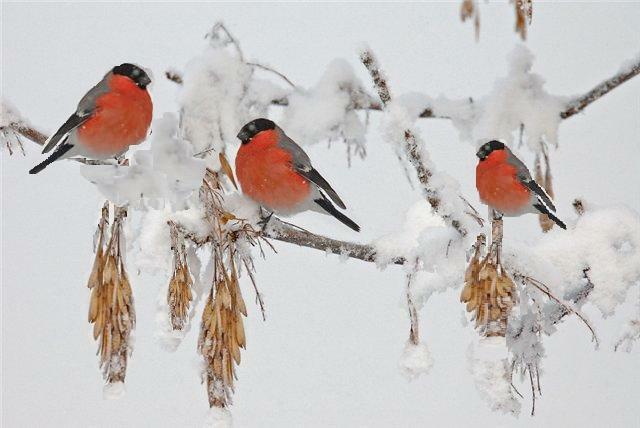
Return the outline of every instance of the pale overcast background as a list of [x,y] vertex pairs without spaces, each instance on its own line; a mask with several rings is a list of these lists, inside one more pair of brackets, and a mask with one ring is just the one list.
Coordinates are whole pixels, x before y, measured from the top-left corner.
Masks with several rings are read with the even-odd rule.
[[[241,284],[250,311],[246,324],[248,346],[243,355],[232,410],[236,427],[313,426],[477,426],[620,427],[640,426],[640,350],[614,353],[612,348],[622,323],[634,314],[637,288],[616,315],[604,320],[592,306],[585,309],[601,336],[602,348],[594,352],[587,330],[574,318],[568,317],[554,336],[544,339],[547,352],[542,368],[543,397],[538,401],[536,418],[529,417],[528,383],[519,384],[526,397],[520,419],[492,413],[475,391],[466,358],[468,344],[478,336],[470,326],[462,326],[458,289],[433,297],[421,313],[422,336],[436,361],[430,373],[408,383],[398,369],[398,359],[407,337],[408,321],[403,303],[404,273],[394,266],[381,272],[374,266],[276,242],[278,252],[257,263],[257,277],[267,303],[267,322],[261,320],[249,283]],[[156,117],[175,109],[176,86],[162,77],[168,67],[180,68],[204,47],[203,35],[221,19],[241,42],[246,57],[275,67],[300,86],[313,86],[333,58],[345,58],[369,88],[370,82],[357,57],[356,48],[366,41],[378,55],[396,94],[412,91],[452,97],[483,96],[507,69],[506,56],[517,43],[512,5],[480,2],[482,28],[479,42],[475,42],[472,24],[459,22],[459,1],[421,4],[126,4],[116,3],[2,4],[2,92],[30,121],[47,132],[54,131],[73,111],[80,97],[114,65],[132,61],[153,69],[156,79],[152,92]],[[77,163],[59,162],[35,177],[26,173],[41,157],[39,148],[25,140],[26,157],[2,155],[2,425],[7,427],[40,426],[93,427],[200,426],[208,409],[205,390],[199,379],[200,358],[196,351],[197,323],[176,353],[166,353],[154,342],[156,298],[167,277],[132,276],[137,312],[134,353],[127,374],[127,395],[119,401],[103,401],[101,374],[86,319],[89,293],[85,285],[92,261],[91,240],[103,198],[80,175]],[[572,217],[571,201],[579,195],[596,204],[626,204],[640,211],[640,78],[635,78],[560,126],[560,148],[551,154],[560,217]],[[564,95],[579,94],[616,72],[622,63],[640,52],[640,2],[556,3],[536,2],[527,45],[535,55],[534,71],[544,76],[548,92]],[[317,167],[337,186],[363,232],[358,236],[330,218],[311,214],[294,219],[308,229],[339,238],[366,241],[396,230],[407,208],[420,198],[418,190],[411,190],[391,149],[379,136],[379,115],[374,112],[367,136],[368,158],[348,168],[343,144],[307,148]],[[439,168],[454,174],[473,203],[479,206],[474,187],[475,149],[460,139],[449,121],[424,119],[419,127]],[[540,234],[535,217],[507,220],[505,233],[532,240]]]

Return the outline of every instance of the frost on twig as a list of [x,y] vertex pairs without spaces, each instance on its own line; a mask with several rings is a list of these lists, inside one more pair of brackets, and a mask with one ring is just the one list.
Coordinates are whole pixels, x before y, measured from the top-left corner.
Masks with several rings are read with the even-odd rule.
[[[433,210],[437,213],[463,237],[467,235],[471,222],[467,219],[463,219],[465,208],[462,201],[458,197],[458,184],[451,178],[437,172],[424,147],[424,142],[420,140],[411,128],[411,121],[406,111],[398,104],[392,103],[391,93],[384,75],[373,53],[368,49],[363,49],[360,54],[361,61],[368,71],[389,118],[389,129],[386,133],[386,137],[393,142],[401,144],[404,155],[415,171],[424,191],[426,198]],[[475,222],[475,217],[471,217]]]
[[10,104],[6,99],[0,98],[0,144],[7,149],[9,155],[13,155],[14,151],[18,150],[24,155],[24,148],[21,137],[27,138],[42,146],[46,140],[46,136],[35,129],[22,117],[15,107]]

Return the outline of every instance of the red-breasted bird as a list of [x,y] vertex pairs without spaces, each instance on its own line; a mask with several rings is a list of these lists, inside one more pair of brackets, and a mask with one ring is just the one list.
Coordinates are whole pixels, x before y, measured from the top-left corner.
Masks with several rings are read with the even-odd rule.
[[561,229],[566,229],[566,225],[555,216],[556,209],[551,199],[544,189],[535,182],[525,164],[516,157],[505,144],[499,141],[493,140],[481,146],[477,153],[479,160],[476,170],[476,187],[479,193],[480,200],[491,208],[507,216],[519,216],[526,213],[542,213],[548,215]]
[[341,208],[346,210],[346,206],[334,190],[312,165],[308,155],[271,120],[260,118],[247,123],[240,131],[237,136],[242,143],[237,153],[235,164],[237,177],[242,189],[243,193],[269,211],[287,215],[309,210],[331,215],[355,231],[359,231],[361,227],[335,208],[331,201]]
[[146,87],[151,83],[151,79],[141,67],[125,62],[109,71],[99,83],[89,90],[79,103],[76,110],[46,143],[42,153],[48,153],[55,147],[53,153],[45,160],[30,170],[29,174],[36,174],[54,161],[80,155],[91,159],[105,159],[114,157],[126,151],[130,146],[140,144],[147,135],[152,117],[152,102]]

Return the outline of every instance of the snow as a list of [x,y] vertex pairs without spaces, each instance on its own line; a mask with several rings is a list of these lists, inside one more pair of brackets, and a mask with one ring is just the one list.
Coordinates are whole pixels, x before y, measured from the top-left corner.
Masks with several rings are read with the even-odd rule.
[[166,203],[182,204],[201,184],[205,169],[205,161],[192,157],[194,153],[190,146],[178,137],[178,120],[174,113],[165,113],[161,118],[154,121],[152,126],[151,149],[141,149],[135,152],[129,166],[113,165],[83,165],[80,172],[87,180],[96,185],[105,198],[120,206],[128,204],[135,208],[144,209],[146,205],[161,207]]
[[469,369],[474,379],[477,390],[483,400],[495,411],[516,416],[520,414],[521,404],[516,398],[512,390],[510,379],[510,368],[506,355],[505,338],[492,337],[480,339],[478,344],[470,343],[467,353]]
[[399,361],[399,366],[402,373],[409,381],[416,379],[422,374],[427,374],[433,365],[433,359],[429,350],[424,343],[414,344],[409,341],[406,345]]
[[560,113],[565,107],[569,97],[551,95],[544,88],[544,79],[539,75],[532,72],[535,57],[527,46],[520,44],[515,47],[508,56],[508,75],[496,80],[491,90],[487,95],[475,100],[467,99],[453,100],[441,95],[435,98],[413,93],[398,98],[405,108],[409,110],[414,118],[427,107],[431,108],[436,116],[449,117],[459,133],[460,139],[478,147],[489,139],[503,139],[511,148],[516,145],[521,125],[524,125],[524,140],[531,151],[539,154],[542,149],[541,143],[558,146],[558,128],[561,122]]
[[17,123],[24,122],[19,112],[15,106],[4,97],[0,97],[0,127],[4,127],[9,125],[12,123]]
[[513,240],[505,242],[505,258],[508,266],[544,282],[559,296],[570,295],[577,290],[583,289],[585,285],[583,270],[589,268],[588,275],[595,287],[586,300],[595,305],[604,316],[610,316],[620,304],[625,302],[629,288],[637,285],[640,280],[640,214],[624,205],[608,207],[592,207],[571,226],[565,231],[555,229],[549,233],[542,235],[538,243],[533,246],[529,243],[514,244]]
[[118,400],[125,396],[126,390],[124,382],[115,382],[104,385],[103,390],[103,398],[106,400]]
[[491,92],[480,100],[479,114],[471,132],[471,139],[479,146],[489,139],[498,139],[505,140],[509,146],[514,146],[515,136],[522,123],[524,125],[527,146],[534,152],[540,152],[540,143],[544,142],[554,146],[558,145],[558,127],[561,121],[560,114],[566,102],[563,98],[550,95],[544,90],[544,79],[540,76],[531,72],[533,65],[534,57],[530,50],[524,45],[519,45],[508,56],[509,68],[507,76],[497,80]]
[[[192,59],[186,66],[179,100],[181,107],[181,127],[185,139],[191,143],[194,153],[198,153],[211,150],[217,153],[224,153],[227,145],[237,142],[236,134],[243,125],[253,119],[265,116],[271,100],[285,96],[286,92],[279,87],[267,81],[255,78],[253,68],[245,62],[217,39],[210,36],[210,42],[201,54]],[[219,168],[217,156],[208,156],[208,166],[215,170]]]
[[233,422],[231,414],[229,410],[225,408],[220,408],[212,407],[207,413],[204,424],[203,423],[203,428],[229,428],[233,427]]
[[[464,425],[482,420],[498,426],[506,420],[474,403],[472,381],[491,410],[517,415],[521,404],[509,386],[507,357],[519,359],[519,364],[543,362],[557,372],[551,400],[534,423],[553,424],[561,411],[575,419],[626,426],[635,415],[625,408],[618,384],[638,371],[605,353],[581,357],[600,395],[615,397],[586,407],[562,404],[562,390],[569,387],[577,400],[593,401],[594,394],[567,367],[586,338],[569,323],[553,324],[558,306],[530,287],[521,287],[522,299],[510,322],[510,329],[528,332],[516,338],[483,340],[469,349],[470,375],[448,384],[457,356],[475,333],[469,325],[460,329],[458,297],[469,245],[480,229],[464,212],[463,192],[476,205],[473,182],[474,150],[478,140],[501,137],[514,147],[522,123],[528,147],[538,154],[541,140],[555,146],[565,97],[550,95],[541,76],[533,73],[533,51],[540,60],[535,69],[551,79],[552,48],[518,45],[508,57],[508,72],[494,69],[493,62],[503,63],[504,45],[466,47],[453,39],[405,40],[411,67],[407,67],[397,40],[378,39],[382,60],[394,85],[461,95],[499,76],[485,97],[452,99],[412,92],[396,96],[385,113],[371,113],[372,125],[366,134],[365,113],[353,111],[348,93],[361,91],[366,74],[352,54],[354,38],[378,38],[377,30],[339,37],[332,30],[322,37],[335,41],[325,50],[290,44],[293,30],[304,46],[317,39],[317,32],[298,27],[302,20],[288,20],[286,28],[252,15],[258,6],[238,11],[237,19],[253,24],[236,28],[251,55],[277,64],[300,85],[294,90],[276,76],[245,63],[231,45],[210,37],[201,51],[198,44],[204,25],[160,34],[143,51],[153,55],[157,79],[154,89],[155,119],[149,141],[130,153],[130,166],[81,166],[81,174],[98,189],[77,178],[75,163],[62,162],[41,182],[24,180],[24,165],[7,162],[3,180],[3,199],[26,209],[18,211],[6,205],[5,274],[3,313],[9,422],[41,426],[43,421],[23,411],[37,401],[67,413],[46,411],[61,424],[62,413],[91,426],[107,410],[118,425],[175,425],[207,406],[205,391],[191,367],[203,294],[210,288],[213,271],[209,249],[186,248],[195,291],[188,324],[182,332],[170,330],[165,299],[172,261],[167,221],[175,221],[199,239],[211,232],[197,194],[206,166],[218,169],[218,151],[232,159],[239,127],[252,118],[280,114],[283,129],[307,149],[317,165],[341,183],[347,205],[368,222],[359,238],[377,248],[379,270],[359,261],[323,257],[321,253],[275,242],[279,254],[268,253],[264,262],[246,242],[238,242],[240,254],[253,252],[259,284],[269,297],[270,322],[263,324],[255,307],[247,319],[248,350],[243,351],[233,412],[241,424],[302,425],[415,425],[431,419],[437,424]],[[551,152],[559,166],[559,207],[578,191],[604,205],[589,204],[583,217],[563,212],[570,230],[539,234],[535,216],[505,221],[504,265],[508,270],[536,277],[574,308],[572,296],[586,285],[585,268],[595,287],[586,300],[574,305],[598,321],[594,307],[603,315],[633,320],[621,334],[620,350],[629,350],[638,333],[637,322],[625,314],[627,300],[640,280],[640,230],[637,203],[616,177],[592,180],[605,155],[623,164],[634,136],[627,121],[594,117],[594,125],[582,123],[586,136],[569,127],[562,141],[580,141],[570,149]],[[126,224],[127,263],[140,315],[136,359],[127,378],[130,408],[111,409],[88,401],[100,377],[93,360],[78,368],[76,360],[93,355],[94,342],[69,334],[86,315],[83,264],[90,252],[87,238],[94,231],[97,208],[105,197],[131,207]],[[73,106],[77,80],[103,65],[105,50],[98,49],[103,57],[86,62],[77,74],[56,56],[47,62],[53,68],[27,81],[52,81],[53,100],[24,83],[24,76],[7,66],[6,78],[21,107],[35,99],[28,118],[53,128],[51,113],[63,104]],[[441,196],[440,213],[459,215],[470,232],[464,240],[432,210],[422,194],[408,188],[391,150],[403,156],[404,130],[412,129],[432,174],[429,185]],[[406,307],[399,312],[394,304],[404,294],[407,274],[411,277],[408,292],[429,332],[422,344],[406,343]],[[258,207],[228,186],[224,209],[255,224],[258,219]],[[371,158],[346,170],[343,157],[317,143],[339,140],[363,154],[365,139]],[[300,222],[314,232],[354,240],[326,217],[311,213]],[[72,39],[54,46],[15,25],[7,34],[18,34],[46,57],[57,46],[75,46]],[[167,63],[185,64],[182,87],[160,78]],[[60,388],[60,398],[46,400],[49,389],[71,370],[83,374]],[[209,425],[230,426],[229,409],[212,409],[207,418]],[[26,49],[7,49],[22,71],[33,68]],[[600,131],[619,136],[616,149],[602,153]],[[452,121],[415,121],[426,106]],[[33,349],[44,346],[56,350],[49,360],[33,359]],[[628,103],[611,100],[613,112],[627,118]],[[105,398],[123,394],[124,384],[105,386]],[[210,10],[202,16],[190,9],[182,11],[200,23],[213,19]],[[613,415],[596,407],[619,401],[624,408]],[[42,329],[39,313],[56,319],[56,329]],[[245,274],[241,289],[248,304],[254,293]],[[331,20],[339,25],[360,25],[353,17],[375,12],[359,10],[348,21]],[[464,397],[471,411],[459,412],[459,403],[441,397]],[[26,382],[20,368],[27,359],[35,375]],[[398,255],[410,261],[405,267],[387,266]],[[287,107],[271,107],[271,101],[289,95]],[[2,124],[15,111],[3,101]],[[249,30],[258,24],[270,29],[269,37]],[[590,370],[602,361],[620,371]],[[632,167],[619,169],[627,181],[635,178]],[[65,242],[65,264],[58,261],[59,242]],[[415,25],[424,23],[410,12],[402,16]],[[130,15],[119,13],[105,20],[109,25]],[[75,34],[86,19],[78,19],[69,28]],[[151,401],[173,412],[151,411]],[[557,30],[547,22],[547,27],[557,44]],[[407,384],[397,372],[396,363],[406,378],[417,380]],[[562,339],[544,337],[557,331],[564,332]],[[131,26],[142,41],[149,34]],[[455,60],[453,69],[447,68],[446,57]],[[585,74],[582,63],[571,72]],[[170,28],[175,12],[163,24]],[[24,316],[24,303],[34,308]],[[64,339],[69,347],[56,349]],[[415,54],[428,47],[429,55]],[[173,354],[158,352],[157,345]]]
[[[365,126],[360,117],[351,107],[352,99],[351,93],[363,93],[362,84],[356,77],[350,64],[345,59],[336,59],[331,62],[318,82],[310,89],[292,93],[289,97],[289,106],[284,110],[283,119],[281,124],[291,138],[303,145],[308,145],[328,140],[341,140],[350,145],[356,145],[356,153],[364,153],[363,148],[365,141]],[[362,97],[362,103],[366,102],[366,98]]]

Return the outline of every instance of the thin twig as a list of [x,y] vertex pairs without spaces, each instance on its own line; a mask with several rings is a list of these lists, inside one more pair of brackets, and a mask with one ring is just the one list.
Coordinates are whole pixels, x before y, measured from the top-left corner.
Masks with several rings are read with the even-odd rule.
[[640,59],[639,57],[631,67],[627,67],[610,78],[600,83],[583,95],[569,102],[566,109],[560,113],[561,119],[566,119],[581,111],[595,101],[633,77],[640,74]]
[[[264,232],[265,237],[306,247],[332,253],[338,255],[342,255],[368,262],[377,262],[377,251],[373,246],[369,245],[337,240],[309,232],[301,231],[285,224],[276,218],[272,218]],[[390,263],[403,265],[407,260],[402,256],[391,258]]]
[[281,78],[285,81],[293,88],[297,88],[297,86],[288,78],[283,74],[272,68],[258,63],[250,62],[245,63],[250,66],[264,70],[272,73],[275,74]]
[[222,30],[226,35],[230,43],[234,45],[235,48],[241,62],[245,62],[243,53],[239,43],[237,40],[226,27],[223,22],[219,21],[214,26],[209,34],[212,37],[218,30]]
[[[403,137],[405,142],[404,149],[406,155],[410,163],[416,171],[418,180],[422,185],[426,197],[429,203],[435,212],[439,213],[444,220],[457,230],[461,236],[465,236],[468,232],[462,225],[461,221],[454,217],[440,212],[441,202],[441,196],[439,192],[431,186],[429,181],[433,173],[426,165],[423,153],[418,144],[417,138],[411,129],[405,129]],[[377,60],[371,50],[365,49],[360,54],[361,61],[369,73],[384,107],[388,105],[391,100],[391,93],[385,77]]]
[[47,136],[34,128],[26,124],[17,122],[14,122],[9,124],[7,128],[11,129],[18,134],[40,145],[44,145],[47,139]]
[[535,287],[543,293],[549,298],[554,301],[559,305],[566,311],[575,315],[585,324],[592,334],[592,339],[595,343],[597,349],[599,346],[599,340],[595,331],[585,317],[577,311],[570,307],[552,294],[548,286],[537,280],[528,276],[519,274],[514,275],[526,281]]

